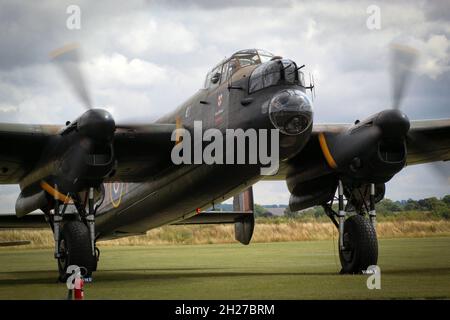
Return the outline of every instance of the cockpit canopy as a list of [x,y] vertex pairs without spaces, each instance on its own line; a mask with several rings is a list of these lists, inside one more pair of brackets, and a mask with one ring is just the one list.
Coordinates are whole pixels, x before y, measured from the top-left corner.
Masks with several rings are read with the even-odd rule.
[[305,87],[304,74],[297,66],[294,61],[276,56],[266,51],[258,49],[247,49],[236,52],[229,58],[225,59],[214,67],[207,75],[204,84],[204,88],[210,88],[226,82],[237,70],[249,66],[258,65],[251,74],[249,81],[249,94],[265,88],[279,84],[296,84]]
[[259,90],[282,83],[289,84],[296,84],[305,87],[304,74],[299,69],[294,61],[286,59],[275,59],[259,66],[253,71],[250,77],[249,88],[249,94]]
[[226,58],[215,67],[207,74],[204,85],[205,88],[208,88],[212,85],[225,82],[238,70],[244,67],[261,64],[271,60],[274,56],[274,55],[266,51],[258,49],[248,49],[244,50],[241,50],[233,54],[230,58]]

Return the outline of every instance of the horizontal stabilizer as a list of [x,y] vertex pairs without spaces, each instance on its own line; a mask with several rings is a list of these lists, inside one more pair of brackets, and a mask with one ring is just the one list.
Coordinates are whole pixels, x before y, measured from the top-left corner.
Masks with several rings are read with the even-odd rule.
[[11,229],[34,228],[46,228],[49,226],[45,219],[44,214],[30,214],[23,217],[19,218],[14,214],[0,214],[0,229]]
[[0,242],[0,247],[15,246],[27,245],[31,244],[31,241],[27,240],[19,240],[17,241],[12,241]]
[[229,224],[233,223],[235,227],[235,236],[236,240],[245,245],[249,244],[253,235],[255,219],[254,218],[254,204],[252,187],[233,197],[233,211],[209,211],[201,212],[196,215],[184,220],[173,223],[175,225],[207,224]]
[[180,225],[201,224],[229,224],[237,222],[246,217],[254,213],[251,211],[204,211],[190,218],[174,223],[174,225]]

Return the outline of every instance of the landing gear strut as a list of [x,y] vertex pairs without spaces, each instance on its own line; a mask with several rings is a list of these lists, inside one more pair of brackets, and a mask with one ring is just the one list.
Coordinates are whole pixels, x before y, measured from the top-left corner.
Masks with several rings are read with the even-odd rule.
[[94,188],[89,188],[84,202],[78,194],[70,195],[77,212],[73,214],[66,214],[66,210],[70,199],[69,194],[65,200],[61,198],[60,193],[54,200],[54,214],[50,216],[50,210],[46,214],[46,219],[49,221],[52,228],[55,242],[55,257],[58,263],[59,277],[59,281],[64,281],[71,275],[66,273],[69,266],[74,265],[79,267],[84,277],[91,277],[93,271],[96,271],[98,259],[100,255],[100,251],[95,245],[96,236],[95,229],[95,215],[103,200],[103,194],[104,190],[102,188],[102,198],[96,205],[94,202]]
[[378,244],[375,227],[376,223],[375,196],[375,188],[374,184],[370,184],[370,192],[368,212],[369,219],[366,219],[364,210],[361,210],[354,215],[349,216],[349,218],[345,219],[347,214],[344,204],[344,183],[339,179],[338,188],[338,212],[335,212],[332,207],[333,201],[323,206],[325,212],[335,225],[339,232],[339,254],[342,267],[341,274],[352,274],[361,273],[371,265],[376,265],[378,257]]

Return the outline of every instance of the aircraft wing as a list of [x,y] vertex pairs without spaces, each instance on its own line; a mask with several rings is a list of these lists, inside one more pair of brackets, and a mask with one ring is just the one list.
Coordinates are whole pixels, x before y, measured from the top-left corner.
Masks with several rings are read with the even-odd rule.
[[[438,120],[412,120],[409,132],[406,140],[407,146],[407,165],[411,165],[425,163],[450,160],[450,119],[442,119]],[[318,134],[321,132],[333,132],[338,133],[347,129],[352,125],[348,124],[320,124],[318,125],[314,125],[312,139],[316,139]]]
[[122,125],[117,127],[115,135],[114,146],[114,151],[117,162],[116,171],[114,175],[109,181],[134,182],[141,182],[147,180],[149,176],[159,172],[166,167],[171,164],[170,155],[175,142],[170,140],[172,133],[176,128],[176,124],[164,124],[155,123],[147,125]]
[[450,160],[450,119],[444,119],[442,120],[429,120],[411,121],[411,128],[407,140],[407,164],[409,165],[440,161],[446,161]]
[[[410,128],[406,141],[407,145],[407,165],[411,165],[450,160],[450,119],[442,119],[438,120],[412,120]],[[315,124],[313,128],[311,139],[309,144],[316,142],[321,132],[326,133],[340,133],[350,128],[353,124]],[[285,180],[290,166],[290,161],[279,163],[281,164],[278,173],[273,176],[265,176],[263,180]],[[323,157],[322,152],[317,155]]]
[[[117,162],[117,166],[113,181],[134,182],[141,181],[167,164],[170,159],[170,151],[174,144],[171,140],[171,134],[177,125],[152,123],[147,125],[118,125],[115,133],[114,150]],[[37,164],[51,137],[57,136],[63,127],[56,125],[34,125],[22,124],[0,123],[0,184],[18,184]]]
[[45,147],[49,137],[57,134],[61,127],[52,125],[34,125],[20,124],[0,123],[0,184],[17,184],[36,164]]

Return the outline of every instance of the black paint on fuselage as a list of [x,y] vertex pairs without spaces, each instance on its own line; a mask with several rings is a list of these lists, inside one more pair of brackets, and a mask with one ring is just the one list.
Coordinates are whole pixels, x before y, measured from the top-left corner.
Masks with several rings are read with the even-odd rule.
[[[208,208],[214,203],[219,203],[247,188],[262,179],[259,165],[205,165],[175,165],[168,162],[166,167],[146,182],[126,184],[117,183],[105,184],[106,200],[98,213],[97,228],[100,238],[112,238],[142,233],[152,228],[184,219],[195,214],[196,210]],[[264,107],[276,93],[286,89],[295,89],[305,91],[304,87],[298,84],[281,84],[269,87],[250,94],[248,92],[249,76],[256,66],[243,67],[235,73],[230,80],[208,89],[201,89],[174,111],[158,120],[161,123],[176,123],[178,119],[186,129],[192,129],[194,120],[202,120],[204,129],[213,128],[270,129],[274,128]],[[312,125],[304,133],[293,136],[280,135],[280,160],[284,161],[298,153],[308,140],[311,132]],[[222,114],[221,119],[216,118],[218,113]]]

